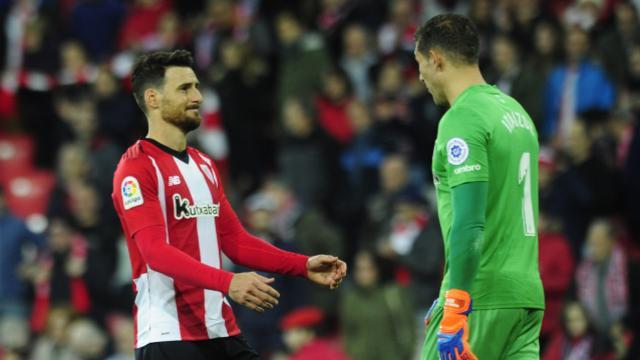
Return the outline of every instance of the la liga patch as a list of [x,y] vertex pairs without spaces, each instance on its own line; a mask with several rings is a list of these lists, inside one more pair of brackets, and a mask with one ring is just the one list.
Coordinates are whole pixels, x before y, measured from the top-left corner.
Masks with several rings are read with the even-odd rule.
[[453,165],[459,165],[463,163],[468,158],[469,152],[469,148],[466,142],[463,139],[455,137],[457,138],[451,138],[447,143],[446,147],[448,162]]
[[140,186],[138,180],[132,176],[128,176],[123,179],[121,186],[121,190],[123,202],[124,209],[126,210],[143,204],[144,202]]

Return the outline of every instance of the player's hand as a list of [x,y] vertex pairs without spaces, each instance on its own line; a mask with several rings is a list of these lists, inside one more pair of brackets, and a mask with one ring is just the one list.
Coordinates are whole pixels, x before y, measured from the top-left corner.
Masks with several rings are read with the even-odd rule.
[[278,299],[280,295],[275,289],[270,286],[275,280],[274,278],[267,278],[254,272],[241,273],[234,274],[230,284],[228,294],[231,299],[240,304],[260,313],[272,308],[278,304]]
[[468,343],[469,329],[468,331],[467,316],[472,310],[472,302],[469,293],[465,291],[456,289],[451,289],[446,292],[443,316],[437,336],[437,343],[440,360],[477,360],[477,358],[472,352]]
[[346,276],[347,270],[347,266],[345,262],[334,256],[324,255],[315,255],[317,256],[310,257],[307,262],[307,278],[311,281],[320,285],[327,286],[332,290],[338,287],[342,281]]

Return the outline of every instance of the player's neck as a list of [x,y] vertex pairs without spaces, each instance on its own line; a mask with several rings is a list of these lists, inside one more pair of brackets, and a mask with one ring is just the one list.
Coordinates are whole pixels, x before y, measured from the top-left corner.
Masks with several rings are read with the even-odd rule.
[[152,121],[150,118],[148,122],[149,129],[146,137],[154,140],[178,152],[185,151],[187,142],[185,134],[178,128],[171,124],[161,120]]
[[479,70],[477,66],[471,66],[458,68],[451,74],[445,90],[445,94],[449,104],[453,104],[460,94],[473,85],[477,85],[486,84],[486,82]]

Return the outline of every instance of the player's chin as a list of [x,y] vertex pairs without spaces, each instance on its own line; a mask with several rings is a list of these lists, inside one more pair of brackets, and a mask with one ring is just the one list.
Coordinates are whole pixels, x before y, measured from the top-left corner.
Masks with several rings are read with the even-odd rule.
[[200,126],[201,122],[201,119],[199,114],[196,116],[189,116],[185,117],[185,118],[180,125],[180,128],[186,133],[192,131],[196,129]]

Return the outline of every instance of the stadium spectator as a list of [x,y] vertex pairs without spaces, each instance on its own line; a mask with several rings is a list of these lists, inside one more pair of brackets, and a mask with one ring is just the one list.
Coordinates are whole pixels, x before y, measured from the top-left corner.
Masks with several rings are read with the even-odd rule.
[[399,192],[393,199],[393,209],[390,217],[385,225],[385,229],[379,236],[376,246],[377,254],[393,262],[395,266],[394,272],[397,281],[411,290],[412,296],[418,308],[420,318],[428,308],[425,307],[438,297],[439,291],[438,284],[443,272],[444,252],[439,224],[436,217],[428,212],[426,200],[419,190],[413,187],[408,187]]
[[567,240],[562,233],[559,221],[551,215],[544,213],[541,211],[539,215],[538,233],[539,239],[539,268],[545,295],[545,311],[541,331],[541,338],[545,341],[549,339],[562,325],[561,318],[563,305],[574,276],[575,266],[574,257],[570,246]]
[[543,83],[540,79],[545,77],[550,71],[540,64],[535,64],[535,67],[525,67],[526,63],[520,59],[527,49],[520,49],[517,44],[523,44],[516,39],[505,35],[498,35],[493,38],[492,59],[494,66],[494,70],[487,75],[487,80],[497,86],[504,92],[510,95],[520,102],[528,111],[535,123],[540,123],[540,108],[542,104],[540,100],[540,94]]
[[393,210],[393,202],[396,196],[406,188],[411,186],[410,182],[409,165],[406,157],[398,154],[388,154],[383,159],[379,169],[378,176],[380,187],[378,191],[370,197],[367,204],[365,222],[363,226],[362,240],[364,245],[370,245],[379,237]]
[[[272,83],[273,78],[268,63],[251,49],[247,44],[232,40],[224,40],[220,47],[220,62],[212,69],[210,77],[214,88],[219,97],[221,121],[229,140],[230,152],[229,164],[230,168],[230,180],[240,187],[236,190],[242,194],[246,194],[256,189],[262,181],[274,157],[272,146],[274,139],[271,130],[274,125],[274,108],[272,103],[275,99]],[[247,98],[255,99],[250,107],[246,105]]]
[[560,61],[561,57],[560,43],[561,38],[560,29],[552,22],[547,20],[538,22],[535,28],[533,36],[533,48],[528,51],[528,55],[521,59],[523,70],[523,75],[529,88],[527,92],[528,96],[523,97],[519,100],[523,105],[540,131],[544,122],[543,110],[544,102],[541,95],[544,91],[549,74]]
[[6,205],[3,188],[0,186],[0,240],[0,321],[6,316],[26,317],[29,310],[27,303],[25,282],[23,278],[27,269],[35,259],[24,258],[24,254],[30,254],[35,257],[38,250],[43,248],[45,240],[42,236],[37,235],[30,231],[24,221],[13,215]]
[[55,218],[51,220],[47,234],[47,240],[48,250],[39,257],[37,269],[31,273],[30,279],[33,284],[35,296],[31,317],[31,328],[38,333],[45,328],[50,311],[55,307],[69,306],[75,313],[86,314],[91,310],[91,300],[85,275],[87,271],[87,246],[86,239],[76,231],[64,220],[60,218]]
[[21,359],[25,358],[29,351],[30,333],[28,322],[24,317],[16,316],[4,316],[0,318],[0,355],[4,359],[8,360],[15,359]]
[[[283,112],[284,135],[281,141],[280,150],[278,154],[278,162],[282,180],[291,187],[297,199],[306,207],[312,207],[320,205],[328,198],[331,185],[331,164],[335,164],[336,144],[317,123],[313,117],[313,113],[301,100],[292,98],[285,101]],[[307,181],[301,182],[296,180],[306,176]]]
[[586,309],[580,303],[572,301],[566,304],[562,312],[562,329],[555,334],[541,357],[542,360],[588,359],[595,360],[613,360],[614,356],[606,345],[606,342],[599,339],[593,325],[590,321]]
[[560,216],[565,234],[571,245],[576,257],[580,254],[588,226],[594,217],[612,215],[617,209],[616,202],[619,185],[618,179],[614,169],[609,168],[593,150],[593,139],[588,125],[585,120],[580,119],[571,126],[564,148],[567,155],[566,164],[563,164],[564,169],[558,172],[555,184],[559,197]]
[[70,205],[71,201],[71,196],[76,185],[85,182],[90,182],[92,179],[91,169],[92,165],[90,162],[88,153],[84,147],[77,143],[67,143],[62,145],[58,153],[58,158],[56,162],[56,182],[49,200],[48,215],[55,217],[68,217],[71,213]]
[[99,61],[107,59],[113,52],[116,46],[116,41],[118,34],[125,12],[125,7],[122,2],[114,0],[109,0],[89,1],[83,0],[75,2],[71,10],[71,14],[69,26],[71,33],[79,39],[90,55],[91,59],[95,61]]
[[[261,190],[265,195],[274,200],[276,207],[271,225],[271,231],[286,242],[290,242],[300,249],[302,254],[321,253],[330,253],[342,258],[349,258],[349,254],[344,252],[347,245],[344,237],[340,230],[320,209],[304,207],[297,199],[291,189],[285,184],[276,180],[270,180],[264,184]],[[321,287],[313,286],[307,292],[309,303],[323,310],[329,323],[334,321],[337,310],[337,297],[329,291]]]
[[68,342],[67,333],[69,326],[78,316],[69,306],[57,306],[51,308],[47,315],[45,331],[38,336],[34,343],[34,346],[29,359],[34,360],[70,360],[75,358],[68,346]]
[[587,241],[585,245],[584,259],[578,265],[576,275],[576,285],[578,298],[584,305],[589,316],[593,321],[594,328],[603,333],[608,333],[612,324],[622,319],[627,313],[629,306],[628,264],[626,255],[616,240],[616,234],[612,224],[607,220],[599,219],[592,222],[589,228]]
[[346,190],[344,196],[349,198],[352,211],[361,212],[368,197],[374,193],[379,186],[377,176],[378,169],[385,153],[380,140],[381,134],[375,126],[369,110],[365,103],[358,101],[350,102],[347,112],[350,124],[354,131],[354,137],[340,155],[340,164],[346,176],[345,184]]
[[619,2],[615,8],[615,26],[600,37],[596,47],[599,53],[599,58],[608,74],[609,78],[611,79],[619,86],[624,83],[628,77],[629,65],[628,56],[635,42],[640,41],[640,30],[638,26],[638,15],[634,5],[628,2]]
[[132,319],[127,316],[114,316],[109,328],[110,331],[114,340],[114,352],[105,360],[135,360],[134,350],[131,344],[131,340],[134,336],[134,324]]
[[334,69],[324,74],[322,88],[320,93],[315,99],[315,108],[320,126],[324,129],[326,133],[334,139],[338,143],[342,145],[346,144],[353,138],[353,130],[347,116],[347,109],[352,100],[351,85],[345,73],[339,69]]
[[567,30],[564,41],[566,59],[563,64],[557,65],[549,76],[544,94],[544,120],[541,131],[543,139],[551,140],[557,145],[563,144],[578,114],[588,109],[611,110],[615,102],[615,88],[601,68],[588,59],[588,53],[590,49],[590,40],[587,32],[579,28],[571,28]]
[[96,68],[89,60],[82,44],[76,41],[67,41],[61,44],[59,55],[61,68],[59,72],[59,79],[63,85],[70,83],[85,83],[94,80],[96,75]]
[[353,87],[354,96],[359,100],[367,104],[370,102],[372,95],[372,82],[371,77],[372,68],[377,62],[376,54],[371,45],[370,35],[365,27],[360,25],[350,25],[345,29],[343,34],[342,57],[340,63],[341,68],[346,72]]
[[110,70],[106,65],[100,67],[97,72],[95,82],[92,87],[92,90],[96,100],[96,109],[98,121],[98,133],[103,134],[108,141],[112,142],[120,148],[126,148],[131,142],[140,137],[143,132],[144,123],[136,112],[135,103],[126,92],[121,83]]
[[299,20],[292,13],[281,13],[276,20],[277,33],[281,48],[279,53],[280,69],[277,81],[278,91],[278,104],[282,105],[285,100],[294,97],[298,97],[305,101],[310,101],[317,90],[321,88],[323,74],[329,69],[330,61],[322,38],[319,34],[305,30]]
[[87,360],[97,360],[104,359],[104,357],[108,340],[104,331],[97,326],[93,321],[85,318],[80,318],[70,322],[66,335],[70,352],[78,359]]
[[340,320],[345,350],[353,360],[380,360],[396,358],[401,359],[407,359],[411,358],[416,342],[416,329],[414,315],[414,303],[408,295],[408,290],[395,283],[392,278],[392,269],[389,262],[384,260],[366,249],[355,255],[353,285],[345,289],[340,304]]
[[127,10],[127,14],[122,25],[117,47],[122,50],[131,49],[139,50],[143,45],[144,41],[155,33],[159,23],[164,15],[171,10],[171,6],[170,1],[164,0],[135,0]]
[[411,119],[410,96],[409,90],[405,86],[406,79],[404,74],[402,65],[397,61],[391,60],[382,64],[377,72],[376,87],[372,107],[374,120],[381,135],[381,140],[386,152],[397,152],[407,154],[412,160],[415,150],[414,134],[410,123]]
[[348,358],[339,347],[337,343],[321,337],[319,331],[325,318],[324,313],[320,309],[313,307],[304,307],[292,311],[284,316],[280,323],[283,334],[284,341],[292,355],[286,360],[322,360],[326,359],[341,360],[348,360]]
[[68,141],[76,142],[85,149],[89,156],[89,160],[91,164],[92,180],[98,188],[99,193],[104,201],[108,201],[111,185],[109,179],[115,170],[118,162],[121,149],[111,142],[102,134],[98,132],[98,118],[96,101],[87,86],[71,85],[60,90],[56,99],[56,112],[68,129],[66,137]]
[[[284,345],[282,341],[282,334],[279,328],[274,328],[274,324],[279,324],[284,314],[289,312],[308,303],[307,295],[310,289],[299,279],[284,277],[276,280],[273,286],[278,289],[281,296],[278,306],[271,311],[263,314],[259,314],[244,308],[235,309],[236,316],[246,338],[262,356],[267,358],[271,355],[284,349]],[[259,237],[280,248],[289,251],[301,251],[291,242],[285,242],[271,231],[272,218],[277,204],[271,196],[262,192],[257,192],[248,197],[244,204],[245,214],[244,218],[248,231],[254,235]],[[237,266],[233,269],[237,272],[249,271],[247,268]],[[257,272],[267,278],[273,275],[265,272]]]
[[417,22],[414,4],[409,0],[393,0],[388,2],[389,12],[387,20],[380,28],[378,32],[378,47],[383,57],[399,56],[403,61],[412,54],[414,46],[414,34],[417,28]]

